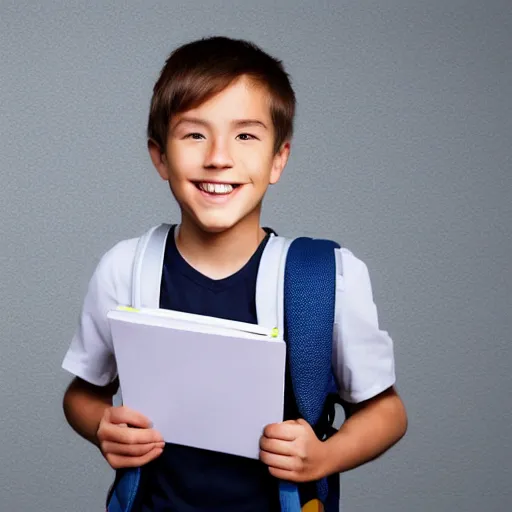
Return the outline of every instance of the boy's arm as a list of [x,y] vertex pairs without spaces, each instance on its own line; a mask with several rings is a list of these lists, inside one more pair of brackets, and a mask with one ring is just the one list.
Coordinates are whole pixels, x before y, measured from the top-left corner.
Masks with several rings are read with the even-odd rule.
[[335,473],[347,471],[377,458],[402,438],[407,428],[407,419],[404,405],[393,387],[371,399],[356,405],[344,406],[349,416],[337,433],[326,441],[320,441],[309,424],[303,420],[294,420],[267,426],[261,441],[261,460],[269,466],[270,473],[277,478],[295,482],[304,482],[313,481]]
[[93,385],[79,378],[75,378],[71,383],[64,396],[63,406],[66,419],[74,430],[80,435],[98,447],[108,462],[114,469],[126,467],[138,467],[146,464],[157,457],[162,453],[165,444],[160,434],[152,428],[149,420],[141,414],[125,407],[112,407],[112,397],[118,387],[117,380],[107,386],[102,387]]
[[391,388],[371,399],[359,404],[344,404],[347,419],[336,434],[322,444],[325,452],[324,462],[321,470],[322,476],[350,470],[375,459],[381,455],[396,443],[405,435],[407,428],[407,416],[403,402],[394,388]]
[[63,401],[63,408],[66,419],[70,425],[80,436],[99,447],[99,442],[97,436],[99,425],[106,409],[112,406],[112,397],[117,392],[118,386],[118,379],[109,385],[102,387],[91,384],[82,379],[75,377],[72,381],[65,393]]

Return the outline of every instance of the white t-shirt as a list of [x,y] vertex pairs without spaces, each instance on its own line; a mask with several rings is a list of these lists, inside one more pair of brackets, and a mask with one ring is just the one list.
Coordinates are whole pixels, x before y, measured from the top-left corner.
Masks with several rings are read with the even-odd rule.
[[[372,398],[395,384],[393,343],[388,333],[379,328],[377,309],[374,303],[370,279],[367,266],[346,248],[337,249],[337,267],[336,290],[337,313],[333,333],[333,369],[339,385],[341,398],[347,402],[356,403]],[[113,381],[117,375],[112,338],[107,317],[108,312],[120,305],[130,305],[132,270],[138,238],[119,242],[102,257],[90,281],[84,301],[79,323],[63,362],[62,367],[73,374],[95,385],[104,386]]]

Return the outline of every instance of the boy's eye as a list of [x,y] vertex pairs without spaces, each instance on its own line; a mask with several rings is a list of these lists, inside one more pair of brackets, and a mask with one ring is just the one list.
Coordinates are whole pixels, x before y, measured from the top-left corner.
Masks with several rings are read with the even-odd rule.
[[192,133],[188,134],[183,138],[187,139],[189,138],[195,140],[200,140],[205,137],[202,134],[198,133]]
[[238,138],[243,141],[247,141],[249,140],[256,139],[256,137],[250,134],[246,133],[243,133],[238,135]]

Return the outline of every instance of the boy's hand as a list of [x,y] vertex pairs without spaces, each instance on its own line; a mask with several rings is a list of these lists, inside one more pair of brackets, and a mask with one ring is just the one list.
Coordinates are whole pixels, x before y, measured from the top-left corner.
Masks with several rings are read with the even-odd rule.
[[123,406],[121,407],[110,407],[105,410],[97,431],[97,436],[101,452],[113,469],[142,466],[156,458],[161,454],[165,445],[161,435],[155,430],[151,428],[151,422],[141,414]]
[[326,458],[325,443],[319,440],[310,425],[302,419],[269,425],[265,428],[264,433],[260,441],[260,460],[269,466],[269,471],[274,477],[291,482],[305,482],[317,480],[325,476],[323,466]]

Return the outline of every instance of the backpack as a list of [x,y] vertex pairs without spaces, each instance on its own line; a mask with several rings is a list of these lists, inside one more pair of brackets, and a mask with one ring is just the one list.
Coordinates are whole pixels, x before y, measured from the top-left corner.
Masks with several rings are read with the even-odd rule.
[[[333,435],[334,407],[340,401],[332,369],[332,344],[336,302],[336,265],[335,250],[340,246],[331,241],[306,238],[289,239],[271,234],[261,258],[256,285],[256,304],[258,323],[270,328],[277,327],[283,333],[287,346],[287,363],[289,368],[293,393],[299,413],[313,428],[321,440]],[[139,239],[134,260],[132,279],[132,307],[158,308],[165,247],[170,225],[162,224],[152,228]],[[281,512],[339,512],[339,474],[314,483],[314,499],[301,508],[301,484],[279,481]],[[107,512],[131,512],[139,488],[141,472],[140,467],[118,470],[107,500]]]

